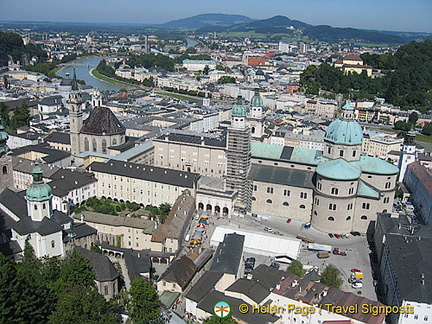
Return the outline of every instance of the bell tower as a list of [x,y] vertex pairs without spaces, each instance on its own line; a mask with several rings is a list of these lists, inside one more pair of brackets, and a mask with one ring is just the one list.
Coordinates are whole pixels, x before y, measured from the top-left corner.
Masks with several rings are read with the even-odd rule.
[[75,69],[72,81],[72,88],[67,102],[69,111],[70,123],[70,131],[71,149],[71,153],[74,155],[80,153],[81,151],[79,135],[83,124],[83,117],[82,107],[83,101],[77,83]]
[[38,162],[36,162],[32,172],[33,174],[33,183],[27,188],[25,197],[27,202],[27,211],[29,215],[33,221],[42,221],[44,217],[51,218],[52,212],[52,194],[51,187],[43,181],[43,171]]
[[415,136],[416,136],[415,132],[412,127],[411,130],[407,132],[407,133],[404,140],[403,147],[400,155],[398,167],[400,171],[399,176],[399,182],[403,182],[405,173],[408,165],[409,164],[415,161],[416,157],[416,149]]
[[9,147],[6,144],[8,138],[8,134],[4,130],[4,128],[0,118],[0,194],[5,188],[13,186],[13,178],[12,159],[10,155],[11,151]]

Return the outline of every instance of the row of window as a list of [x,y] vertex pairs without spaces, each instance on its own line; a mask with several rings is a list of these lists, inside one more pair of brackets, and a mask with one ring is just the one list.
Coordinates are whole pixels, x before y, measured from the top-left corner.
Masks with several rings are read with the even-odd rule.
[[[328,219],[330,221],[335,221],[335,218],[333,216],[329,216]],[[360,219],[365,220],[367,220],[367,216],[366,215],[362,215],[360,218]],[[346,222],[347,221],[351,220],[351,216],[347,216],[346,218]]]
[[[267,198],[266,203],[271,204],[274,202],[270,199],[268,199]],[[304,209],[307,207],[303,204],[302,204],[300,205],[299,206],[300,209]],[[285,201],[282,205],[288,207],[289,205],[289,203]],[[256,198],[254,197],[251,198],[253,199],[251,200],[256,201]]]
[[[345,150],[339,150],[339,157],[344,157],[345,155]],[[357,150],[353,150],[355,151],[352,151],[352,157],[356,157],[357,153]],[[329,146],[327,149],[328,154],[331,154],[332,149],[333,148]]]
[[[338,195],[339,193],[339,189],[335,187],[332,187],[331,190],[331,194],[334,195]],[[348,191],[348,195],[352,195],[354,192],[354,188],[352,187],[350,187]],[[322,186],[321,182],[318,182],[317,187],[318,190],[322,190]]]

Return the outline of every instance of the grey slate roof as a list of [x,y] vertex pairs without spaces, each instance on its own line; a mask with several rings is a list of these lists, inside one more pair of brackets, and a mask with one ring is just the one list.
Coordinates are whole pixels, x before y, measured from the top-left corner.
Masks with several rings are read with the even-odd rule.
[[278,283],[285,277],[286,277],[286,272],[272,267],[270,267],[264,264],[261,264],[251,272],[254,281],[258,281],[258,282],[269,290],[275,288]]
[[119,274],[107,256],[79,247],[75,247],[76,251],[77,250],[84,255],[83,256],[89,260],[95,274],[95,279],[100,282],[110,281],[114,280],[119,277]]
[[106,163],[100,162],[93,162],[88,168],[89,171],[108,173],[114,175],[126,176],[126,177],[173,185],[188,188],[193,188],[200,175],[195,173],[180,171],[133,163],[110,160]]
[[223,242],[219,243],[218,247],[214,256],[212,265],[209,271],[215,272],[231,274],[237,275],[238,271],[242,258],[243,248],[245,236],[234,233],[230,234],[226,234]]
[[73,231],[75,234],[75,239],[77,239],[88,236],[97,234],[97,230],[94,228],[84,223],[78,223],[73,225],[72,229],[66,230],[65,231],[66,235],[65,235],[64,234],[63,242],[67,243],[69,241],[69,237],[67,235],[68,234]]
[[104,134],[109,135],[124,133],[126,129],[119,121],[117,118],[109,108],[101,107],[95,107],[90,113],[89,117],[85,120],[82,128],[81,129],[81,133],[90,134],[100,135]]
[[54,173],[51,177],[52,181],[48,183],[52,189],[53,196],[61,197],[65,196],[70,192],[74,190],[97,182],[97,180],[92,173],[85,172],[85,173],[73,171],[68,169],[61,169]]
[[12,227],[15,231],[21,235],[26,235],[32,233],[38,232],[40,235],[44,236],[58,232],[62,232],[62,227],[54,221],[45,217],[44,217],[42,221],[33,221],[29,216],[21,219],[17,222],[12,225]]
[[228,291],[240,293],[248,297],[252,300],[258,304],[264,301],[264,300],[271,292],[258,281],[241,278],[237,280],[225,290]]
[[192,287],[185,297],[193,301],[198,302],[201,300],[209,293],[213,290],[216,284],[221,278],[223,275],[223,273],[215,273],[206,271],[203,275]]
[[314,172],[303,170],[290,169],[279,167],[272,166],[268,165],[264,165],[252,164],[251,169],[249,176],[249,180],[264,182],[269,183],[273,183],[292,186],[296,187],[309,188],[313,189],[314,187],[312,180]]
[[45,138],[45,142],[59,143],[64,144],[70,144],[70,134],[58,132],[53,132],[46,136]]
[[71,156],[71,154],[67,152],[59,150],[49,148],[48,144],[46,143],[42,143],[44,144],[32,145],[26,146],[21,148],[15,149],[13,153],[12,152],[12,156],[19,156],[33,151],[36,152],[45,154],[47,155],[41,158],[44,162],[48,164],[57,162],[67,158]]
[[[432,238],[413,239],[405,240],[403,236],[390,235],[386,235],[386,244],[388,247],[391,260],[398,285],[398,289],[403,300],[429,304],[432,304],[432,278],[430,269],[432,269]],[[424,278],[422,284],[422,274]]]
[[184,256],[175,260],[174,260],[164,273],[162,274],[161,279],[169,282],[174,282],[178,284],[184,290],[195,274],[197,267],[189,257]]
[[[32,174],[32,173],[34,166],[34,161],[22,158],[14,157],[13,159],[14,165],[13,170],[18,171],[23,173]],[[38,165],[42,168],[43,172],[43,177],[46,178],[51,178],[52,175],[57,172],[60,168],[55,166],[49,166],[49,165],[45,163],[41,163]]]
[[0,203],[6,207],[8,209],[15,215],[20,218],[28,217],[27,212],[27,204],[24,197],[25,195],[25,191],[17,192],[11,190],[7,188],[0,194]]
[[39,104],[47,106],[56,106],[63,103],[62,102],[63,97],[60,95],[54,95],[52,96],[46,97],[39,101]]
[[[175,133],[170,133],[166,136],[168,136],[168,140],[169,142],[173,142],[193,144],[201,145],[202,141],[201,136],[199,135],[188,134],[184,134],[177,132],[173,132]],[[204,145],[224,148],[225,146],[226,148],[226,138],[225,133],[220,139],[216,138],[212,138],[206,137],[203,138],[204,142]],[[163,135],[158,138],[158,140],[165,140],[165,135]]]

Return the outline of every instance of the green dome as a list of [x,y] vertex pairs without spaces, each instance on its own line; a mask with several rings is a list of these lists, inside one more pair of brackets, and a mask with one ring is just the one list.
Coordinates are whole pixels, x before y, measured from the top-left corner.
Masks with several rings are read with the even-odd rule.
[[357,121],[353,119],[353,115],[354,109],[351,105],[349,101],[343,106],[342,118],[338,118],[331,123],[327,129],[325,135],[324,140],[335,144],[352,145],[361,145],[363,140],[363,131],[360,125]]
[[263,107],[263,100],[259,93],[259,88],[256,88],[255,91],[255,93],[251,100],[251,106],[254,107]]
[[36,161],[33,171],[32,170],[33,176],[33,182],[26,191],[26,196],[27,200],[40,202],[41,201],[46,201],[50,199],[52,195],[51,187],[43,181],[42,177],[43,175],[43,170]]
[[245,106],[243,103],[243,99],[240,93],[237,98],[237,101],[235,105],[233,106],[232,111],[232,116],[235,117],[246,117],[247,112],[248,108],[246,104]]
[[335,159],[337,160],[332,160],[321,164],[317,166],[316,171],[317,174],[322,176],[326,178],[337,180],[354,180],[358,179],[361,175],[361,170],[348,162],[342,159]]
[[6,145],[6,143],[9,137],[7,133],[4,130],[4,128],[2,124],[1,123],[1,118],[0,121],[0,157],[10,152],[10,148]]

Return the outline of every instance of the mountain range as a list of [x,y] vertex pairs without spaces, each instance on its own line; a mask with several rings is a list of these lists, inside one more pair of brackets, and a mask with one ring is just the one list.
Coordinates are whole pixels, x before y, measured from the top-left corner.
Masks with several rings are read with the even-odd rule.
[[312,40],[334,43],[342,41],[351,41],[371,43],[402,44],[414,40],[432,39],[432,34],[422,33],[393,32],[370,30],[366,30],[351,28],[337,28],[325,25],[315,26],[296,20],[292,20],[287,17],[280,15],[265,19],[259,20],[254,20],[248,17],[239,15],[213,14],[203,14],[192,17],[176,20],[163,24],[155,25],[152,27],[164,29],[193,29],[198,34],[202,34],[212,32],[253,32],[261,34],[274,34],[289,35],[295,32],[300,35],[306,36]]

